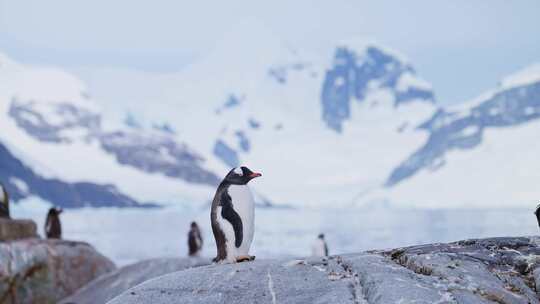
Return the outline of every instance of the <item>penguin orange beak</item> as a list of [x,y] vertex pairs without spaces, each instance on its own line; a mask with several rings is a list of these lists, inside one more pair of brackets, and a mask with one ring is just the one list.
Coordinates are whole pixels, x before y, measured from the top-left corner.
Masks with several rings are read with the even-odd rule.
[[255,173],[251,173],[249,176],[250,178],[254,178],[262,176],[262,174],[260,173],[253,172]]

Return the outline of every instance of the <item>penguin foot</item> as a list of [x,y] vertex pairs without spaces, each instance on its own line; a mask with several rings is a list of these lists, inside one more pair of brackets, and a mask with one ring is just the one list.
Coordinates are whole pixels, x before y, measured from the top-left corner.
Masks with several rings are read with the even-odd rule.
[[247,261],[251,261],[255,260],[255,256],[252,256],[247,255],[243,256],[239,256],[236,258],[236,262],[238,263]]

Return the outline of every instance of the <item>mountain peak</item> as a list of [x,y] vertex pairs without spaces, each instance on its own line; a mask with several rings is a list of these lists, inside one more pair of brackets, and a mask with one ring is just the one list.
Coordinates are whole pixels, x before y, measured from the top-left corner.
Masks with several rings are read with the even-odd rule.
[[322,90],[323,119],[329,128],[341,133],[343,121],[350,119],[352,102],[365,103],[371,93],[384,91],[388,93],[391,99],[386,103],[396,107],[414,101],[425,101],[433,103],[435,99],[432,90],[431,85],[417,77],[414,69],[406,60],[390,51],[373,43],[359,41],[338,44],[334,57],[333,66],[327,70]]
[[377,51],[385,54],[391,57],[404,64],[409,65],[410,63],[409,59],[404,55],[395,50],[382,45],[376,41],[372,39],[366,38],[353,37],[351,38],[345,39],[338,41],[337,46],[339,48],[345,48],[350,50],[354,52],[359,56],[365,56],[370,52]]

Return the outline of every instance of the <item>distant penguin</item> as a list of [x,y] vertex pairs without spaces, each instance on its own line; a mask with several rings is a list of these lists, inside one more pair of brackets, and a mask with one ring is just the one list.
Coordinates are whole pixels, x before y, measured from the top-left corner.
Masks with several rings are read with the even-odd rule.
[[326,243],[324,234],[319,234],[318,237],[313,244],[312,249],[312,256],[319,257],[323,257],[328,256],[328,248],[327,243]]
[[537,206],[535,212],[534,212],[536,216],[539,227],[540,227],[540,204],[538,205]]
[[213,262],[222,262],[230,263],[254,260],[255,257],[249,255],[249,250],[253,239],[254,231],[254,203],[253,196],[247,184],[253,179],[262,175],[254,172],[243,166],[238,168],[233,168],[219,185],[213,200],[211,210],[211,225],[217,247],[217,255]]
[[10,218],[9,201],[9,196],[3,184],[0,183],[0,218]]
[[202,248],[203,242],[203,241],[200,230],[196,222],[192,222],[190,230],[188,234],[188,238],[189,256],[198,256]]
[[64,211],[60,208],[59,208],[53,207],[55,208],[50,208],[48,212],[45,224],[45,234],[47,238],[50,238],[61,239],[62,230],[61,229],[61,225],[59,217],[59,215]]

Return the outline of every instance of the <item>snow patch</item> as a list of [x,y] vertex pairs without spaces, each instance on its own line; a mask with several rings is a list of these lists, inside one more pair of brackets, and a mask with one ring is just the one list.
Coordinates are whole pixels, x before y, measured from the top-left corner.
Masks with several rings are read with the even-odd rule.
[[11,176],[10,181],[13,185],[14,184],[21,193],[26,194],[29,192],[29,188],[27,184],[22,180]]
[[531,84],[540,81],[540,63],[535,63],[515,73],[503,78],[500,83],[499,87],[502,89],[508,89],[517,87]]
[[475,125],[467,127],[464,129],[463,129],[461,134],[464,136],[471,136],[478,133],[479,131],[479,127]]
[[400,76],[400,77],[398,81],[396,89],[400,92],[404,92],[408,91],[409,88],[416,88],[427,91],[431,91],[433,89],[432,88],[431,84],[426,81],[419,78],[411,73],[405,73]]

